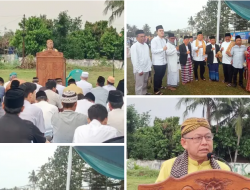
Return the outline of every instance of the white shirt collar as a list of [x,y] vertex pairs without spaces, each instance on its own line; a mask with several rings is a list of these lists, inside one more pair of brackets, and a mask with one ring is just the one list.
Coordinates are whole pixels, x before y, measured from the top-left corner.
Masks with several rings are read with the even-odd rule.
[[98,126],[98,127],[102,125],[98,120],[94,119],[89,123],[91,125]]
[[32,105],[31,104],[29,101],[25,100],[24,101],[24,106]]

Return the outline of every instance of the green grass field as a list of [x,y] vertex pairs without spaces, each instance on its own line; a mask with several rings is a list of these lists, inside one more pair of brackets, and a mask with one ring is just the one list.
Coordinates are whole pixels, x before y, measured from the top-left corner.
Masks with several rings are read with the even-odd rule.
[[[98,77],[101,76],[105,77],[106,80],[108,77],[113,75],[113,68],[111,67],[105,66],[87,67],[83,67],[71,65],[67,65],[67,72],[66,76],[68,76],[69,72],[74,69],[81,69],[84,71],[90,72],[89,73],[89,77],[88,81],[93,85],[94,88],[96,86],[96,82]],[[0,68],[0,77],[2,77],[6,83],[9,79],[9,74],[12,72],[16,72],[18,76],[17,77],[24,80],[28,82],[31,82],[33,77],[37,76],[36,75],[36,70],[34,69],[21,69],[11,68],[11,66],[7,66]],[[115,69],[114,76],[115,74],[115,86],[117,86],[119,81],[120,80],[124,78],[124,70]]]
[[[177,90],[173,91],[169,90],[162,90],[165,96],[166,95],[250,95],[250,93],[238,86],[236,88],[232,87],[227,87],[222,81],[224,80],[223,71],[222,65],[220,63],[219,70],[219,76],[220,82],[213,82],[209,81],[208,67],[206,65],[205,74],[206,81],[199,80],[198,82],[194,81],[191,83],[186,84],[185,86],[181,84],[181,73],[180,76],[180,84]],[[130,96],[135,94],[134,84],[135,84],[132,64],[130,58],[128,58],[127,61],[127,88]],[[163,86],[167,86],[167,82],[166,73],[165,76],[163,80]],[[153,84],[148,91],[148,92],[153,94]],[[245,87],[246,85],[246,80],[243,81],[244,85]],[[198,73],[199,75],[199,71],[198,69]]]
[[154,177],[145,177],[127,176],[127,190],[136,190],[138,189],[138,185],[141,184],[150,184],[155,183],[155,182],[157,178],[158,177],[152,178]]
[[[127,190],[136,190],[138,189],[138,185],[143,184],[151,184],[155,183],[155,182],[157,178],[157,176],[155,177],[145,177],[131,176],[127,176]],[[246,176],[244,177],[249,177],[250,179],[250,176]]]

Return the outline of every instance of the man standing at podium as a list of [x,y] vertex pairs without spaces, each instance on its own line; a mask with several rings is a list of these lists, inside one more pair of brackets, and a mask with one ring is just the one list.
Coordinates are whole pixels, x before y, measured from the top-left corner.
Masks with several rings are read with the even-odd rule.
[[44,51],[42,52],[46,51],[51,50],[58,52],[58,50],[54,48],[53,47],[53,42],[50,38],[48,41],[47,39],[47,45],[46,43],[47,48],[42,50]]
[[191,173],[203,170],[220,169],[230,171],[230,168],[225,163],[215,160],[214,158],[208,159],[207,154],[213,152],[213,135],[211,132],[211,128],[207,120],[203,118],[190,118],[185,120],[181,127],[181,145],[185,150],[182,154],[177,157],[168,160],[163,163],[158,177],[155,183],[161,182],[165,180],[171,176],[175,178],[179,178]]

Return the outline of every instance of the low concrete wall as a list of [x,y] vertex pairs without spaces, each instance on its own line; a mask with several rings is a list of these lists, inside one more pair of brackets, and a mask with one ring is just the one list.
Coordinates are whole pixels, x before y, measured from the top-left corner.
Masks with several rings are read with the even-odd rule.
[[[87,67],[97,66],[99,65],[106,64],[110,66],[112,66],[113,64],[113,60],[109,60],[105,61],[105,64],[104,61],[98,60],[94,60],[88,59],[80,60],[66,59],[66,63],[69,64],[77,65]],[[114,65],[117,70],[118,69],[124,68],[123,65],[123,61],[118,60],[114,60]]]
[[[79,60],[70,59],[66,59],[66,62],[67,64],[76,65],[87,67],[97,66],[100,65],[104,64],[110,66],[112,66],[113,64],[113,60],[108,60],[104,61],[98,60],[87,59]],[[124,66],[123,65],[124,61],[120,60],[114,60],[114,65],[117,70],[118,69],[124,69]],[[22,59],[23,58],[19,57],[19,61],[21,64]],[[36,62],[36,58],[34,58],[35,60]]]
[[[233,170],[233,172],[243,175],[250,175],[250,163],[229,163],[231,166]],[[150,161],[140,160],[135,160],[135,163],[140,166],[145,167],[149,167],[150,169],[159,170],[160,170],[160,168],[162,164],[165,160],[154,160]]]

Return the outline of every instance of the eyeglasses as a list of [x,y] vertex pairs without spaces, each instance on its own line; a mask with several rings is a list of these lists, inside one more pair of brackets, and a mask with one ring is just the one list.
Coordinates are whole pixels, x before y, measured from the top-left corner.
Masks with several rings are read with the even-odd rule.
[[212,141],[214,136],[215,135],[211,134],[209,135],[204,136],[192,137],[194,138],[182,137],[185,139],[190,139],[194,141],[196,143],[200,143],[203,139],[204,137],[206,141]]

